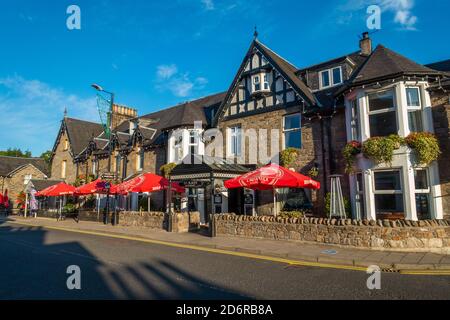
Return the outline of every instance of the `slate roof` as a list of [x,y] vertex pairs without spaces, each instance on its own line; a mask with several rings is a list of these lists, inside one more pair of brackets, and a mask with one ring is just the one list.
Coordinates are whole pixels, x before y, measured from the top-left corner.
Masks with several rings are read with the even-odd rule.
[[450,59],[442,61],[441,61],[424,65],[427,67],[435,70],[447,72],[450,72]]
[[188,161],[184,160],[171,171],[171,176],[178,176],[195,173],[197,174],[202,173],[226,173],[243,174],[248,172],[254,169],[254,166],[246,166],[238,164],[232,163],[228,163],[225,159],[221,158],[205,156],[193,155],[188,155],[187,158],[191,157],[191,163],[188,163]]
[[379,45],[372,53],[358,71],[356,71],[350,80],[350,84],[355,85],[362,84],[379,80],[383,80],[402,75],[433,75],[440,74],[440,72],[419,64],[381,45]]
[[309,103],[313,107],[317,102],[311,90],[297,75],[298,68],[283,58],[267,47],[259,41],[255,39],[254,43],[256,48],[261,51],[266,58],[282,73],[283,73],[286,78],[298,93],[302,94],[308,104]]
[[[201,121],[205,127],[211,123],[205,112],[211,108],[218,107],[222,102],[226,93],[219,93],[191,101],[166,109],[145,115],[139,118],[140,126],[139,131],[144,137],[148,144],[157,141],[163,131],[166,130],[179,127],[188,126],[193,127],[195,121]],[[125,131],[128,128],[121,128]]]
[[9,176],[11,174],[15,171],[30,164],[31,164],[38,169],[43,173],[48,176],[50,175],[49,171],[49,167],[45,160],[40,158],[22,158],[16,157],[0,156],[0,176],[5,177]]
[[72,152],[76,156],[80,154],[85,149],[92,138],[100,135],[103,131],[103,126],[100,124],[72,118],[65,118],[64,123],[67,129],[68,137]]
[[33,186],[36,191],[41,191],[49,187],[57,184],[61,182],[60,180],[35,180],[33,179],[29,181]]

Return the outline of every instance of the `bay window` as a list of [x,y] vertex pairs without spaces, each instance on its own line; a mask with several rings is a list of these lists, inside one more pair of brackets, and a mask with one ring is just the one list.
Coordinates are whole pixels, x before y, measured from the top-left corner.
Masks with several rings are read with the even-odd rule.
[[229,127],[229,137],[228,146],[229,155],[232,156],[240,156],[241,154],[242,140],[242,136],[241,132],[242,130],[240,126]]
[[394,170],[390,171],[379,171],[374,173],[374,182],[375,186],[374,190],[375,196],[375,207],[377,215],[393,215],[404,214],[404,205],[402,183],[400,170]]
[[416,169],[414,173],[415,183],[415,194],[417,215],[420,220],[431,219],[430,210],[430,188],[428,176],[428,171],[425,169]]
[[283,131],[284,141],[284,145],[285,149],[290,148],[295,148],[299,149],[302,147],[301,124],[301,114],[291,114],[293,115],[288,115],[284,117]]
[[421,102],[420,91],[418,87],[407,87],[406,90],[407,103],[408,115],[408,124],[410,132],[419,132],[423,131],[422,114],[422,106]]
[[363,174],[361,173],[357,173],[355,177],[356,183],[356,205],[355,207],[356,211],[355,213],[356,219],[360,220],[364,218],[365,216],[365,206],[364,195]]
[[270,87],[269,74],[265,72],[263,72],[252,76],[252,93],[257,93],[263,91],[269,91]]
[[358,113],[358,105],[356,100],[352,100],[351,102],[350,100],[351,108],[351,118],[350,122],[351,128],[351,139],[356,141],[360,141],[361,137],[360,132],[359,120]]
[[395,96],[394,91],[392,89],[368,94],[369,112],[369,119],[370,133],[371,137],[381,136],[379,137],[387,136],[394,134],[398,134],[398,128],[396,116],[396,109]]
[[173,149],[174,156],[173,158],[173,162],[177,163],[183,160],[183,137],[181,133],[179,136],[175,136],[175,139]]
[[189,133],[189,146],[190,154],[195,155],[199,154],[199,132],[196,130],[190,130]]

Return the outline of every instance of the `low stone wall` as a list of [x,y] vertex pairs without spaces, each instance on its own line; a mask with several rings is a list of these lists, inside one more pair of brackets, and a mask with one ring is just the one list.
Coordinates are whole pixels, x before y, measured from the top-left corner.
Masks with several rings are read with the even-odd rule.
[[144,227],[153,229],[166,230],[170,232],[181,233],[195,231],[200,228],[200,215],[198,212],[186,213],[176,213],[172,215],[169,215],[162,212],[120,212],[119,225],[124,226]]
[[162,212],[120,212],[119,217],[119,225],[127,227],[144,227],[153,229],[166,230],[168,225],[165,214]]
[[227,215],[214,215],[211,230],[213,236],[232,236],[278,240],[294,240],[363,248],[404,250],[411,251],[431,251],[450,254],[450,222],[443,220],[434,220],[414,222],[410,221],[372,221],[342,220],[319,218],[296,218],[284,219],[277,217],[258,217]]
[[[77,217],[77,215],[80,221],[86,221],[97,222],[102,221],[102,215],[98,216],[97,212],[91,211],[81,211],[77,214],[70,214],[66,214],[66,219],[69,219]],[[55,210],[51,210],[53,211],[38,211],[37,216],[38,217],[43,217],[48,218],[57,219],[58,215],[59,215],[57,211]]]

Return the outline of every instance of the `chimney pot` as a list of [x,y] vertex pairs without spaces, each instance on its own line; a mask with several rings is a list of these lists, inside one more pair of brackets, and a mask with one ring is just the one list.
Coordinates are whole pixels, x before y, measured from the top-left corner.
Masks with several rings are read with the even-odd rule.
[[372,52],[372,41],[370,37],[368,32],[364,32],[362,35],[362,39],[360,41],[360,51],[362,55],[366,55],[367,56],[371,54]]

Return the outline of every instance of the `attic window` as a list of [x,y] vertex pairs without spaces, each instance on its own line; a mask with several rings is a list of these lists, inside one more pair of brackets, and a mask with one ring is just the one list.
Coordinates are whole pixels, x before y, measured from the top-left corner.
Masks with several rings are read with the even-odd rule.
[[266,72],[262,72],[252,76],[252,93],[257,93],[270,91],[270,85],[269,76]]
[[69,148],[69,143],[67,138],[66,140],[65,138],[64,143],[63,149],[64,147],[63,151],[67,151]]
[[320,74],[320,88],[323,89],[338,85],[342,83],[343,81],[342,72],[342,68],[343,67],[339,66],[337,67],[321,71],[319,74]]

